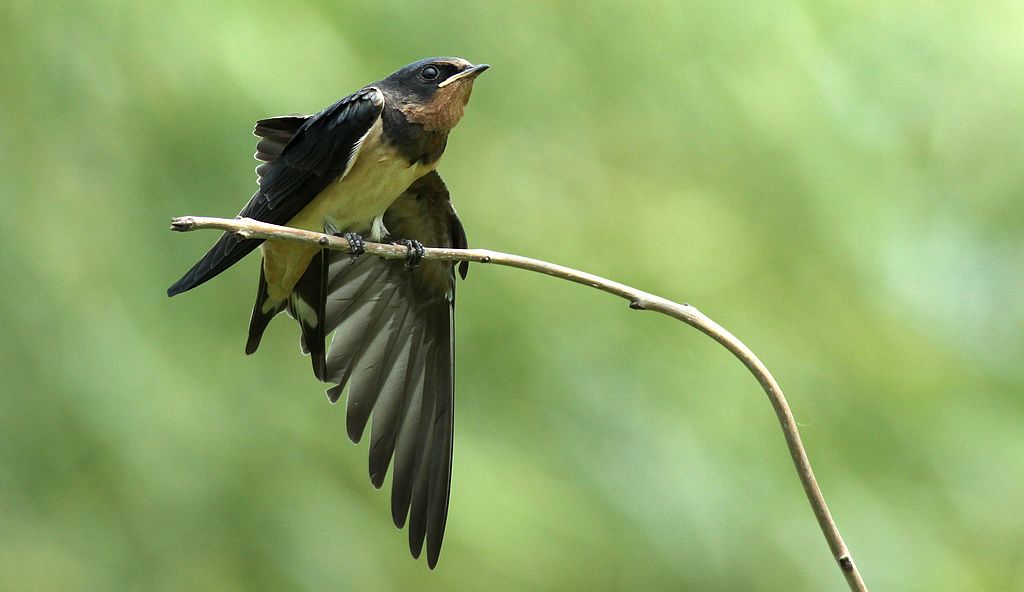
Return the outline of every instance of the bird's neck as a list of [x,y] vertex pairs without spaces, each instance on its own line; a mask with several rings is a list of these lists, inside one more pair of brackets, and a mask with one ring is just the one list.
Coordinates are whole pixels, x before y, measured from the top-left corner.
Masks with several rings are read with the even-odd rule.
[[449,130],[433,130],[422,124],[410,120],[401,108],[386,108],[382,114],[383,122],[383,135],[387,142],[391,143],[396,149],[411,165],[422,164],[434,164],[442,155],[446,146]]

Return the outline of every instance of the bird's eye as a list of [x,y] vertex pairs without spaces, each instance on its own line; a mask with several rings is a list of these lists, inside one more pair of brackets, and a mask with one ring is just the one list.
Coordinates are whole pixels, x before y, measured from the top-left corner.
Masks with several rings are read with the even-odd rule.
[[420,74],[423,79],[427,80],[435,80],[439,75],[439,71],[436,67],[431,65],[432,66],[427,66],[421,70]]

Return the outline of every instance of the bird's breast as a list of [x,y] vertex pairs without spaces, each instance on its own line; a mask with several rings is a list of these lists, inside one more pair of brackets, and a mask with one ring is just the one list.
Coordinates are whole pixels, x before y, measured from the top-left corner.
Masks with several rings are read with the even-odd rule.
[[[347,171],[329,185],[287,225],[321,232],[327,222],[340,230],[363,233],[375,230],[373,221],[379,219],[396,198],[417,179],[434,168],[434,164],[412,164],[400,154],[394,146],[382,139],[382,122],[379,118],[361,142]],[[380,236],[370,236],[376,240]]]

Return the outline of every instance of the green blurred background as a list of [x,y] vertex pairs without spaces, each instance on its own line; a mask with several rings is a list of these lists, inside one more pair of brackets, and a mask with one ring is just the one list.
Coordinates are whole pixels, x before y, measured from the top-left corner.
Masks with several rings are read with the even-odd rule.
[[242,353],[257,275],[254,256],[202,289],[172,300],[163,291],[207,249],[215,234],[172,235],[169,217],[187,214],[233,216],[254,189],[252,121],[264,116],[313,111],[419,57],[450,54],[489,64],[441,165],[474,245],[562,262],[700,307],[756,350],[785,387],[830,506],[868,582],[876,590],[1024,590],[1024,49],[1024,10],[1019,2],[649,2],[633,10],[617,3],[323,2],[168,1],[157,3],[6,0],[0,7],[0,143],[4,296],[0,303],[0,590],[844,590],[799,485],[770,408],[756,383],[730,355],[696,331],[595,291],[512,269],[476,266],[460,288],[455,482],[445,551],[436,572],[408,557],[405,534],[391,527],[387,497],[367,483],[365,444],[355,448],[344,436],[343,408],[330,406],[298,350],[295,324],[277,321],[255,357]]

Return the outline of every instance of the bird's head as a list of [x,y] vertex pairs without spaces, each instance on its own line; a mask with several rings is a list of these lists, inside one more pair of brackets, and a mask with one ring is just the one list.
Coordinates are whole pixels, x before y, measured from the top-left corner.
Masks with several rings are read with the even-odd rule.
[[422,125],[425,130],[446,132],[454,128],[463,115],[464,107],[468,102],[476,77],[488,68],[487,64],[474,65],[464,59],[452,57],[426,59],[407,65],[375,85],[395,101],[395,105],[405,116],[409,122]]

